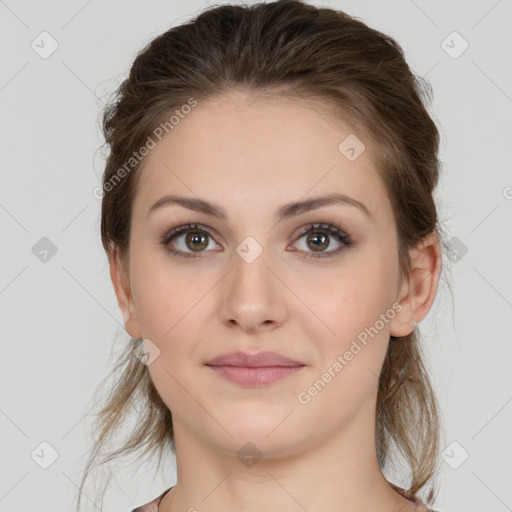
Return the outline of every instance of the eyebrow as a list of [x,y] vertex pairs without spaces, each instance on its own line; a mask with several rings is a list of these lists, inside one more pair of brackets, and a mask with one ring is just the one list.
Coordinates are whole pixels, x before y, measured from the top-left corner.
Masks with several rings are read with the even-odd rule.
[[[314,197],[309,199],[286,204],[280,207],[276,212],[274,216],[275,222],[279,222],[324,206],[336,204],[353,206],[362,212],[374,223],[374,218],[370,210],[361,202],[349,196],[338,193],[332,193],[326,195]],[[222,220],[227,220],[227,212],[220,206],[202,199],[198,198],[175,195],[166,195],[154,203],[149,210],[147,216],[159,209],[171,205],[178,205],[188,209],[216,217]]]

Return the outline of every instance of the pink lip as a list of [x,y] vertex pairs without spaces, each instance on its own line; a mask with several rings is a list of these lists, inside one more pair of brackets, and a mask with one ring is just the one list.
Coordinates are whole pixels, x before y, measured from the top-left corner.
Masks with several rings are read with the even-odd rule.
[[210,367],[221,376],[232,382],[247,386],[256,386],[267,385],[282,379],[296,372],[305,366],[304,364],[273,352],[260,352],[255,354],[251,354],[243,352],[236,352],[221,355],[213,359],[206,362],[205,365]]
[[281,366],[291,367],[304,366],[304,364],[281,355],[274,352],[266,351],[260,352],[253,354],[241,351],[223,354],[208,361],[204,364],[211,366],[223,366],[228,365],[233,366],[256,367],[262,367]]

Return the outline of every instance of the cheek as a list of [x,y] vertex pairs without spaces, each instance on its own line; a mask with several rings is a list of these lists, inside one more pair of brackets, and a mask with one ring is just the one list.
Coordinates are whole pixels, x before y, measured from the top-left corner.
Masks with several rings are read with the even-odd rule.
[[[143,337],[152,341],[158,349],[158,356],[148,367],[151,379],[160,396],[169,409],[178,416],[190,409],[190,396],[201,396],[201,389],[192,377],[195,371],[200,371],[196,349],[204,342],[204,333],[201,328],[205,302],[201,299],[212,285],[205,280],[190,280],[190,273],[171,271],[169,267],[159,269],[155,264],[141,270],[140,274],[134,274],[134,287]],[[200,414],[201,410],[193,410],[194,414]]]
[[[358,408],[368,400],[372,400],[378,387],[379,377],[388,347],[390,321],[394,315],[394,311],[391,307],[394,298],[391,292],[394,276],[392,263],[384,259],[370,257],[360,261],[360,265],[355,265],[348,271],[340,272],[333,286],[332,274],[327,293],[314,292],[310,297],[317,306],[315,312],[325,325],[312,315],[302,324],[301,330],[306,332],[306,339],[312,340],[315,345],[319,359],[311,376],[303,390],[305,396],[312,402],[304,408],[304,413],[311,417],[323,417],[326,422],[338,425],[357,413]],[[386,272],[385,267],[387,263],[391,263]],[[325,404],[337,404],[333,407],[329,407]]]
[[[392,259],[381,252],[374,251],[362,252],[347,265],[340,265],[339,271],[327,270],[315,274],[314,282],[315,286],[303,282],[299,293],[308,298],[303,301],[312,305],[312,309],[323,323],[324,339],[340,340],[342,342],[357,335],[362,330],[373,325],[386,311],[390,309],[395,298],[396,266]],[[378,258],[373,254],[379,254]]]
[[[395,299],[393,292],[397,268],[390,250],[387,254],[377,250],[360,252],[358,257],[335,273],[328,273],[317,282],[319,286],[310,296],[310,304],[316,304],[315,312],[317,316],[309,315],[302,325],[301,330],[306,332],[306,339],[312,340],[315,345],[319,359],[312,384],[317,379],[323,379],[322,372],[329,371],[336,376],[328,386],[319,403],[333,402],[341,401],[354,406],[375,392],[384,359],[388,348],[390,323],[395,311],[391,306]],[[346,414],[340,411],[334,414]],[[331,378],[328,374],[325,379]]]
[[200,313],[201,299],[208,289],[207,280],[194,279],[190,271],[180,271],[178,266],[173,267],[163,258],[155,259],[149,264],[138,265],[133,272],[133,287],[135,300],[143,335],[148,338],[155,340],[158,345],[164,347],[172,343],[186,327],[190,327],[191,318],[196,318]]

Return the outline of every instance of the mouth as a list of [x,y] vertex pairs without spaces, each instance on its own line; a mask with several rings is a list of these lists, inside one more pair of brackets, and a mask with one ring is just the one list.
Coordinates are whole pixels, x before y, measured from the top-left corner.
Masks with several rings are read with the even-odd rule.
[[205,365],[209,367],[220,376],[229,381],[248,387],[269,385],[296,373],[307,365],[273,352],[260,352],[255,354],[251,354],[244,352],[236,352],[234,353],[224,354],[206,362]]
[[281,380],[301,370],[305,366],[291,366],[283,367],[279,366],[263,367],[248,367],[225,365],[221,365],[213,366],[207,365],[219,375],[229,381],[245,386],[265,386]]

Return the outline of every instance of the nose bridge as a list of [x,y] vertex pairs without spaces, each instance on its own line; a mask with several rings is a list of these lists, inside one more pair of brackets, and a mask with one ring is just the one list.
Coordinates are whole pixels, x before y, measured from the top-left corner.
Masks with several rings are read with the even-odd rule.
[[269,252],[254,237],[248,236],[236,247],[232,257],[232,269],[229,276],[227,289],[223,290],[223,303],[222,314],[224,321],[238,324],[245,329],[253,330],[259,326],[278,323],[282,322],[285,311],[284,300],[278,281],[271,270],[271,260]]
[[248,235],[237,247],[233,256],[232,286],[232,291],[237,294],[244,296],[245,300],[252,298],[255,302],[265,300],[272,286],[270,282],[272,274],[268,268],[269,262],[269,251],[253,237]]

